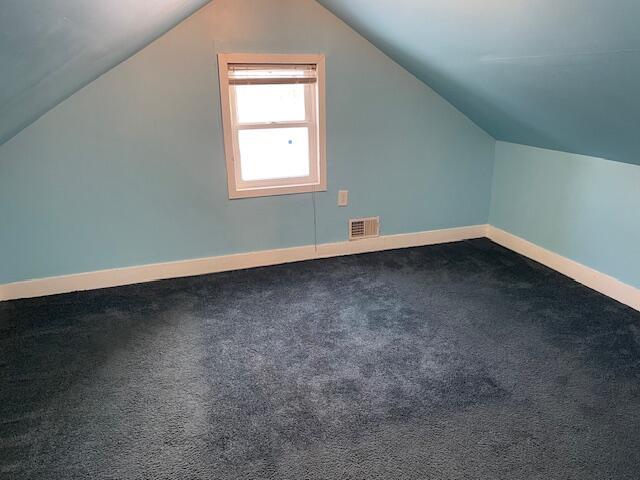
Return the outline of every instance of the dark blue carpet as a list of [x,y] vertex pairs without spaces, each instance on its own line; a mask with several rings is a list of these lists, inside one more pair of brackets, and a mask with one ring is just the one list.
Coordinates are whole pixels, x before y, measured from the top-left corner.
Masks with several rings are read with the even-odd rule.
[[485,239],[465,242],[316,261],[0,304],[0,478],[15,479],[638,479],[640,470],[640,314]]

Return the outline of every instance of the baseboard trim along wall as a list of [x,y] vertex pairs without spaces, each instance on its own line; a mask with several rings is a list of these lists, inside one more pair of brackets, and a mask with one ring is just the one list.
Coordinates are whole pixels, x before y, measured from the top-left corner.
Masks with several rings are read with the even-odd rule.
[[465,227],[383,236],[355,241],[347,241],[244,253],[105,270],[23,281],[0,285],[0,301],[20,299],[127,285],[165,279],[184,277],[315,259],[394,249],[430,245],[486,237],[487,225],[478,225]]
[[608,275],[581,264],[510,233],[493,226],[487,226],[487,237],[494,242],[531,259],[565,275],[588,287],[635,309],[640,311],[640,289],[636,288]]
[[538,262],[628,306],[640,311],[640,289],[626,284],[617,279],[555,253],[510,233],[490,225],[472,226],[384,236],[354,241],[347,241],[236,254],[105,270],[17,282],[0,286],[0,301],[12,300],[134,284],[166,279],[192,276],[316,259],[402,248],[430,245],[486,237],[498,244]]

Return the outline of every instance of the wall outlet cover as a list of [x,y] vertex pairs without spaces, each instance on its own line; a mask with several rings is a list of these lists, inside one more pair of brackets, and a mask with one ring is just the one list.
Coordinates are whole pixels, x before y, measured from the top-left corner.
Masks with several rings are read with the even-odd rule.
[[348,204],[348,190],[340,190],[338,193],[338,206],[342,207],[346,207]]

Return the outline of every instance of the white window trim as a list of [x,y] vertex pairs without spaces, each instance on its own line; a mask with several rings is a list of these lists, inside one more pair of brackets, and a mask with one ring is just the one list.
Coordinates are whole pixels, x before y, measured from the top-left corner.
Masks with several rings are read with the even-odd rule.
[[[326,163],[326,144],[325,83],[325,55],[307,54],[226,54],[220,53],[218,57],[218,64],[221,104],[229,198],[232,199],[314,192],[327,190]],[[236,131],[232,117],[232,89],[229,88],[228,65],[235,63],[280,64],[286,65],[297,64],[315,64],[317,69],[317,91],[316,112],[310,112],[316,119],[318,129],[317,136],[317,145],[310,145],[317,153],[317,168],[312,168],[310,177],[306,177],[294,179],[278,179],[259,182],[253,182],[248,186],[241,181],[239,169],[236,165],[234,159],[238,157],[236,150],[237,146]],[[273,128],[281,128],[288,125],[293,126],[308,126],[311,122],[310,118],[303,121],[273,124]],[[268,125],[260,125],[256,124],[255,128],[272,128]],[[245,124],[242,128],[252,128]],[[313,174],[317,171],[318,175]]]

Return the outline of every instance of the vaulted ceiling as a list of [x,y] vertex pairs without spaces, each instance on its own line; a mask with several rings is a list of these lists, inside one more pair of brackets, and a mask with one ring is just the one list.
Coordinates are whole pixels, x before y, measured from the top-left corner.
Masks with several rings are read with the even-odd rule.
[[[318,0],[418,78],[426,82],[496,139],[640,164],[640,1],[634,0],[404,0]],[[53,106],[172,27],[210,0],[2,0],[0,11],[0,145]]]
[[640,0],[319,0],[324,5],[361,33],[391,57],[437,91],[496,139],[640,164]]
[[0,0],[0,145],[69,95],[131,55],[195,11],[210,0]]

